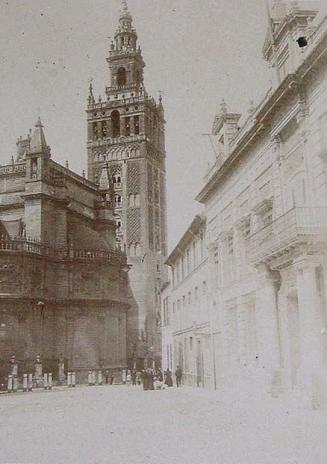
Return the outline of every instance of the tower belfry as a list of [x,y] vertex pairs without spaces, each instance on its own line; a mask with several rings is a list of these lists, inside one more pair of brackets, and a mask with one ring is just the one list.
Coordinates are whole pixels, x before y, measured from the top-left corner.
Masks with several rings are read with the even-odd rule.
[[90,180],[97,181],[103,177],[103,169],[106,165],[113,188],[114,204],[114,213],[117,226],[117,245],[126,251],[131,269],[129,273],[130,285],[130,308],[128,322],[129,358],[134,360],[152,356],[160,358],[160,334],[157,324],[160,305],[158,292],[163,275],[163,265],[166,253],[166,194],[164,116],[162,101],[158,103],[146,93],[144,82],[144,62],[141,49],[138,45],[138,38],[127,3],[123,0],[117,28],[107,58],[109,73],[108,83],[105,89],[106,98],[98,101],[94,98],[92,84],[89,92],[87,112],[88,122],[88,176]]

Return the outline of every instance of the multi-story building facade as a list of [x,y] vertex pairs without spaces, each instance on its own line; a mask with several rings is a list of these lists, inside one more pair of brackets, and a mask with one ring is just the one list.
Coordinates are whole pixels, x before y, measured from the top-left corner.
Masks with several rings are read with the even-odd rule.
[[137,44],[137,34],[132,25],[132,17],[124,1],[118,27],[107,59],[110,71],[110,82],[106,89],[106,98],[96,102],[91,85],[87,110],[88,128],[88,176],[91,181],[99,182],[103,166],[107,165],[114,182],[115,198],[115,217],[118,228],[118,244],[126,251],[131,269],[129,273],[130,299],[130,308],[128,318],[129,359],[142,365],[145,357],[159,359],[161,350],[159,321],[160,313],[160,291],[161,281],[165,280],[163,264],[166,254],[166,203],[164,113],[162,102],[156,103],[154,99],[148,96],[144,86],[143,70],[145,66],[140,48]]
[[241,123],[240,114],[230,113],[224,103],[214,122],[213,135],[217,145],[217,161],[207,176],[204,186],[196,199],[205,205],[209,257],[209,281],[210,303],[214,309],[213,327],[218,385],[257,388],[277,395],[284,392],[310,399],[315,407],[327,403],[327,255],[327,169],[326,165],[327,127],[327,18],[319,15],[314,2],[296,2],[276,1],[273,6],[271,28],[264,45],[264,57],[273,68],[274,84],[260,104],[251,108],[246,119]]
[[170,268],[170,281],[162,290],[162,324],[163,338],[162,342],[163,368],[169,368],[174,371],[178,365],[183,370],[183,383],[188,385],[209,387],[213,380],[214,363],[211,343],[210,306],[208,300],[208,258],[206,244],[206,220],[201,216],[196,216],[179,242],[166,261]]
[[54,380],[58,380],[59,364],[65,364],[65,369],[76,371],[78,381],[86,380],[88,369],[120,370],[127,367],[126,340],[127,310],[127,273],[128,269],[126,255],[116,248],[115,222],[113,208],[113,186],[106,167],[103,171],[98,185],[60,165],[51,158],[40,119],[32,135],[17,141],[18,153],[9,165],[0,167],[0,354],[0,376],[8,375],[8,360],[14,355],[19,364],[19,376],[26,372],[33,372],[36,356],[40,354],[44,371],[53,373]]

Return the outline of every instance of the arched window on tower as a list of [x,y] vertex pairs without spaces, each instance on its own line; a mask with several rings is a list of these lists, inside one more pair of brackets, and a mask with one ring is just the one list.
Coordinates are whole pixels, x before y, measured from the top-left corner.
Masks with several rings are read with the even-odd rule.
[[120,67],[118,70],[117,75],[117,82],[118,86],[122,86],[126,85],[126,69],[124,67]]
[[120,208],[122,205],[122,197],[119,195],[115,195],[115,207]]
[[120,115],[119,111],[116,110],[111,113],[112,135],[114,139],[120,136]]
[[115,189],[116,188],[121,188],[121,184],[122,180],[121,179],[121,175],[119,174],[115,174],[113,177],[113,181]]
[[138,116],[134,116],[134,129],[135,135],[138,135],[140,132],[139,120],[139,116],[137,115]]

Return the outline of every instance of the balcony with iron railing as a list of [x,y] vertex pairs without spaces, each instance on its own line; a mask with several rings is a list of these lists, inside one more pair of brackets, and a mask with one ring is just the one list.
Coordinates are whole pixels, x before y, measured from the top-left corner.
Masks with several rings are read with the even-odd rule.
[[256,232],[249,237],[249,241],[248,256],[251,264],[258,264],[278,256],[299,245],[314,240],[327,240],[327,207],[294,207],[289,211],[276,219],[266,226]]
[[33,255],[63,260],[80,260],[87,261],[102,260],[109,262],[113,262],[124,265],[126,261],[126,256],[120,249],[98,250],[76,249],[69,248],[65,249],[56,249],[42,242],[28,238],[10,238],[6,236],[0,236],[0,257],[2,253],[17,253]]

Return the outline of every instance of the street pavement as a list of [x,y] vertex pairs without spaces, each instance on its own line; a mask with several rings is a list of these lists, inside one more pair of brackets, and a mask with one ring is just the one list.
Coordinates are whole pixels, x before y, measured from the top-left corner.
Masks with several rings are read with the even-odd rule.
[[170,389],[162,391],[143,391],[140,387],[116,386],[100,386],[14,394],[0,396],[0,464],[146,464],[327,464],[327,411],[293,410],[270,403],[259,405],[254,399],[243,404],[233,401],[223,402],[217,393],[192,388]]

